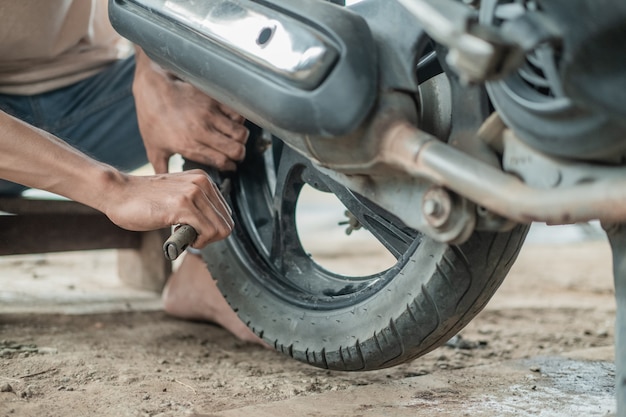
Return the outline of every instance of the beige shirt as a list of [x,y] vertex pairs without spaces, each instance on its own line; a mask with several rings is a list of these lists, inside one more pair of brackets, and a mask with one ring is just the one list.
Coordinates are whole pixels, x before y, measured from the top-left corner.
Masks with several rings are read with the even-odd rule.
[[45,92],[72,84],[93,75],[119,57],[119,42],[120,38],[110,25],[107,12],[107,0],[0,0],[0,93],[27,95]]

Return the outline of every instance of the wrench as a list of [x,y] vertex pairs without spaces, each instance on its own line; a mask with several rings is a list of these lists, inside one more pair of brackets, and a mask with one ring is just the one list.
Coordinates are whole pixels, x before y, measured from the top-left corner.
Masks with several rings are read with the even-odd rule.
[[170,237],[165,242],[163,246],[164,255],[168,260],[173,261],[177,259],[184,251],[197,237],[197,232],[191,225],[182,225],[177,227]]
[[[197,237],[197,231],[192,226],[183,224],[177,227],[169,238],[165,242],[163,246],[164,255],[168,260],[173,261],[177,259],[185,250],[190,244],[194,242]],[[227,195],[230,191],[230,179],[227,178],[222,181],[220,188],[221,195]]]

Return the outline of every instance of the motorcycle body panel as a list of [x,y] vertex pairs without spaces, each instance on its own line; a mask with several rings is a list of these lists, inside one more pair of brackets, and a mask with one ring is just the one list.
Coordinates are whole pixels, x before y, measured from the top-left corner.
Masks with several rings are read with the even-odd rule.
[[[240,113],[248,119],[272,131],[286,131],[325,137],[334,137],[346,134],[361,124],[374,105],[378,83],[375,46],[370,30],[362,18],[346,9],[325,2],[297,0],[281,0],[270,2],[247,0],[236,1],[224,0],[207,2],[201,7],[189,1],[135,0],[112,0],[109,9],[111,23],[124,37],[141,46],[151,59]],[[234,32],[227,27],[244,28],[251,25],[258,30]]]

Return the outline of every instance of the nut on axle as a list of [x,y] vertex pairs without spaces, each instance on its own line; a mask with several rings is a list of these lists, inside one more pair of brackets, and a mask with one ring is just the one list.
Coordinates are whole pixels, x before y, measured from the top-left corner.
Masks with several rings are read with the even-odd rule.
[[422,209],[424,217],[431,226],[437,229],[443,228],[447,224],[452,212],[452,200],[450,194],[441,187],[432,187],[427,190],[422,199]]

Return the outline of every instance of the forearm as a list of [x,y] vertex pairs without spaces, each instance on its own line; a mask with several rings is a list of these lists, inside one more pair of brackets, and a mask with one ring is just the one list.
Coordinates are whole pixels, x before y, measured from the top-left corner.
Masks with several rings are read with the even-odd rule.
[[124,181],[124,175],[109,166],[93,160],[47,132],[35,128],[0,111],[0,178],[34,188],[38,188],[58,194],[83,203],[100,210],[104,210],[102,197],[113,184]]

